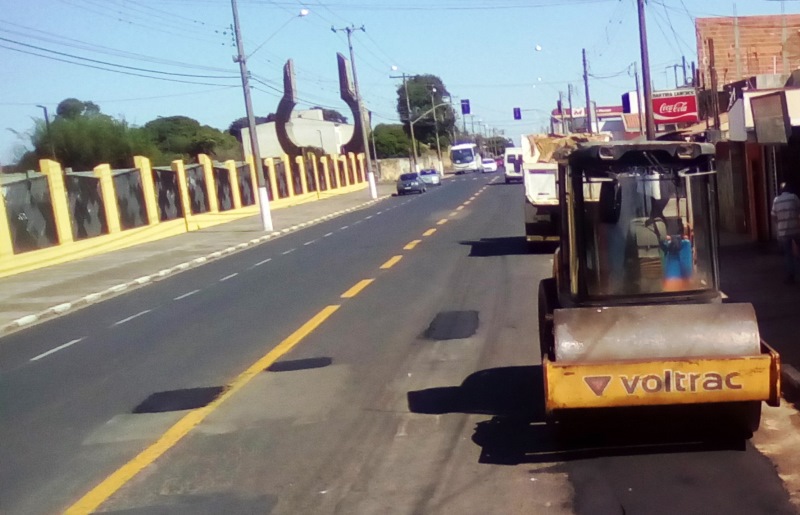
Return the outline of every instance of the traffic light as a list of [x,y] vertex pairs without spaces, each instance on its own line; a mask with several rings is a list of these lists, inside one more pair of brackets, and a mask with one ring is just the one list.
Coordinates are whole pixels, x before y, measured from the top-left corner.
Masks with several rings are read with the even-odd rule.
[[521,110],[519,107],[515,107],[514,109],[513,107],[513,116],[515,120],[521,120],[522,118],[521,114]]
[[461,102],[461,109],[462,115],[466,115],[470,114],[470,104],[468,99],[462,99]]

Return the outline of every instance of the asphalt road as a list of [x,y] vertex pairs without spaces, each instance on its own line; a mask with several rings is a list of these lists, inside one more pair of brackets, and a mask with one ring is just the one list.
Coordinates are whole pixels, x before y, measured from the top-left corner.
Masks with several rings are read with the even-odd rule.
[[[673,421],[646,420],[639,424],[586,424],[583,435],[567,442],[555,438],[543,425],[535,312],[538,280],[550,274],[550,255],[529,253],[522,235],[522,186],[487,183],[498,174],[460,177],[422,195],[391,198],[377,205],[303,230],[0,339],[0,514],[52,513],[65,509],[99,483],[100,511],[115,513],[595,513],[794,513],[772,463],[747,442],[697,430],[696,424],[673,430]],[[186,409],[205,405],[231,383],[242,386],[188,426]],[[161,447],[156,459],[138,456],[168,430],[184,426],[187,434]],[[129,479],[110,486],[100,482],[120,467],[137,470]],[[242,375],[253,364],[266,368]],[[303,325],[320,313],[315,326]]]

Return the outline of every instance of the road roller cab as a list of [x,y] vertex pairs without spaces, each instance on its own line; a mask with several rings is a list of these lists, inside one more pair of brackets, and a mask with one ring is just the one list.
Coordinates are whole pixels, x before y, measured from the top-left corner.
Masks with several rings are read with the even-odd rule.
[[539,290],[539,321],[546,410],[550,416],[565,410],[630,406],[728,403],[739,406],[750,430],[757,429],[761,402],[779,403],[779,356],[760,339],[755,314],[751,304],[723,303],[719,285],[716,221],[716,177],[713,145],[678,142],[611,143],[585,144],[560,160],[558,185],[561,214],[560,245],[553,260],[554,277],[542,280]]

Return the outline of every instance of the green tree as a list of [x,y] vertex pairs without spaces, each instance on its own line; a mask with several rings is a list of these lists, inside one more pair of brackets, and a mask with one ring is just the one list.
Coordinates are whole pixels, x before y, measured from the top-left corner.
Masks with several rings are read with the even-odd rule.
[[323,120],[337,123],[348,124],[348,118],[343,115],[338,111],[333,109],[328,109],[317,106],[310,108],[313,110],[321,110],[323,114]]
[[[397,111],[406,133],[410,136],[410,121],[418,120],[414,125],[415,139],[426,144],[435,146],[437,125],[440,142],[448,140],[447,135],[452,133],[455,125],[455,112],[448,102],[444,102],[443,98],[451,96],[439,76],[427,74],[414,76],[407,78],[405,86],[401,84],[397,90],[398,99],[397,104]],[[408,101],[412,111],[409,113],[406,97],[406,88],[408,92]],[[436,122],[434,120],[432,107],[436,105]]]
[[[246,127],[248,127],[248,121],[247,117],[242,117],[232,121],[227,130],[227,133],[235,137],[237,141],[241,142],[241,130]],[[274,121],[276,117],[275,113],[271,113],[266,117],[255,116],[255,121],[257,125]]]
[[81,101],[75,98],[68,98],[61,101],[58,105],[56,111],[57,117],[69,119],[74,119],[80,116],[94,116],[100,114],[100,109],[98,105],[90,101]]
[[373,129],[377,158],[385,158],[408,157],[411,152],[411,143],[401,124],[379,124]]
[[183,116],[171,116],[169,117],[160,117],[145,124],[143,129],[149,133],[150,137],[166,160],[179,159],[191,159],[201,152],[220,160],[227,159],[241,159],[239,143],[233,136],[208,126],[202,125],[196,120]]

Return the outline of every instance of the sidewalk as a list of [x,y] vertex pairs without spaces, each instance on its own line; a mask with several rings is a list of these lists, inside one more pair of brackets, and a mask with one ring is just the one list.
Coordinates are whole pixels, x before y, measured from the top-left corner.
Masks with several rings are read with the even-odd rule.
[[371,200],[367,189],[289,207],[272,210],[274,233],[264,233],[258,215],[128,248],[114,251],[7,277],[0,278],[0,336],[7,333],[42,320],[109,297],[126,290],[172,274],[302,228],[371,205],[388,197],[395,191],[395,183],[378,183],[378,200]]

